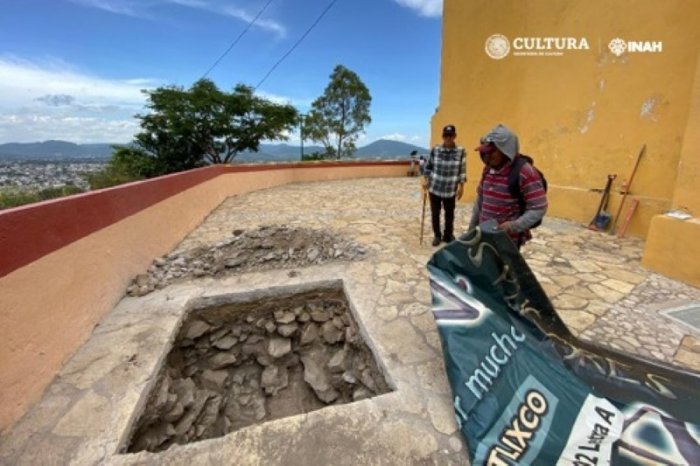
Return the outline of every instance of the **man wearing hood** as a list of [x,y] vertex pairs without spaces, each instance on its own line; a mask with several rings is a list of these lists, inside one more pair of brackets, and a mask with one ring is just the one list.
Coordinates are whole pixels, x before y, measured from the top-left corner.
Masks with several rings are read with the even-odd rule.
[[[481,139],[481,145],[477,148],[486,166],[477,190],[477,195],[469,227],[471,229],[486,221],[495,219],[502,229],[507,232],[519,248],[532,237],[529,229],[543,218],[547,208],[546,190],[541,176],[532,166],[520,157],[518,138],[510,129],[500,123]],[[513,195],[509,187],[509,175],[513,169],[521,166],[518,178],[520,198]]]

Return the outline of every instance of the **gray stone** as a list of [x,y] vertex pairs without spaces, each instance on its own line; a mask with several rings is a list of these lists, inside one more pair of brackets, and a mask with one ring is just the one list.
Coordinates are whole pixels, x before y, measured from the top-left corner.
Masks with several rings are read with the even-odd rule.
[[158,411],[163,409],[167,403],[170,387],[170,379],[166,374],[163,378],[160,384],[157,389],[155,397],[153,399],[153,405],[154,409]]
[[275,314],[275,319],[277,323],[282,324],[289,324],[295,321],[296,317],[295,313],[291,311],[276,311]]
[[313,249],[308,250],[307,255],[307,259],[310,261],[314,261],[319,255],[319,250],[315,248],[311,248]]
[[210,325],[200,320],[195,320],[188,323],[183,333],[185,338],[193,340],[201,336],[205,333],[211,329]]
[[346,383],[351,384],[355,384],[357,383],[357,379],[354,374],[350,371],[345,371],[342,376],[342,378]]
[[330,313],[321,309],[322,310],[313,310],[310,315],[311,315],[311,319],[316,322],[324,322],[328,321],[331,317]]
[[332,320],[333,323],[335,327],[341,330],[345,328],[345,324],[342,319],[338,317],[334,317]]
[[318,327],[315,323],[311,323],[306,326],[303,330],[300,339],[300,345],[307,345],[313,343],[317,339],[318,335]]
[[301,356],[302,363],[304,367],[304,380],[317,392],[321,392],[329,390],[331,387],[329,380],[326,373],[315,359],[311,355]]
[[186,378],[184,379],[178,379],[173,382],[173,390],[177,396],[177,400],[182,404],[184,408],[189,408],[194,402],[194,395],[196,390],[196,386],[194,382],[191,378]]
[[184,408],[181,402],[177,402],[173,408],[163,416],[163,421],[170,423],[174,422],[180,419],[184,413]]
[[244,257],[237,257],[235,258],[229,259],[224,262],[224,266],[227,268],[235,268],[240,266],[245,263],[247,259]]
[[235,337],[230,335],[217,340],[211,345],[222,350],[230,350],[239,340]]
[[222,397],[219,395],[214,395],[209,397],[201,413],[196,422],[198,427],[203,429],[197,432],[199,436],[203,430],[213,425],[219,416],[219,411],[222,404]]
[[274,358],[279,358],[291,352],[291,340],[286,338],[271,338],[268,342],[267,348],[268,354]]
[[231,332],[231,329],[227,328],[222,328],[212,333],[209,336],[209,338],[210,342],[214,342],[221,339]]
[[268,321],[265,325],[265,328],[268,333],[272,333],[275,332],[276,328],[276,326],[272,321]]
[[372,393],[364,387],[360,387],[353,391],[353,401],[358,401],[364,399],[372,397]]
[[344,332],[340,331],[333,323],[332,321],[328,321],[323,324],[322,329],[322,334],[325,341],[330,344],[334,344],[338,342],[343,340],[344,336]]
[[277,329],[278,333],[282,336],[285,337],[289,337],[294,334],[297,330],[298,328],[298,324],[296,323],[289,323],[291,324],[286,324],[280,325]]
[[227,366],[234,364],[237,360],[236,356],[232,353],[220,352],[209,359],[209,363],[212,369],[220,369]]
[[344,371],[346,367],[347,361],[347,354],[344,349],[340,349],[332,356],[327,365],[328,369],[333,373],[339,373]]
[[363,384],[373,392],[377,392],[377,387],[375,382],[372,376],[370,368],[365,368],[360,375],[360,379]]
[[304,323],[308,322],[311,318],[311,317],[308,312],[303,312],[298,316],[297,320],[302,323]]
[[224,370],[211,370],[207,369],[202,372],[201,378],[203,386],[215,391],[219,391],[223,390],[228,379],[229,375],[228,371]]
[[204,396],[198,396],[193,404],[174,426],[176,433],[176,435],[181,436],[185,435],[192,427],[195,421],[200,414],[206,402],[208,397]]
[[287,367],[269,366],[262,372],[261,379],[261,385],[266,394],[274,396],[282,389],[288,386],[289,381]]

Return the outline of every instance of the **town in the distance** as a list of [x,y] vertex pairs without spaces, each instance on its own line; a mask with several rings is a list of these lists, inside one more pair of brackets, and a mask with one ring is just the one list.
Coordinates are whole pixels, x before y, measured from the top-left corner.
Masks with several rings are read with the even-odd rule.
[[[0,144],[0,209],[12,207],[26,203],[21,201],[33,200],[35,195],[37,200],[91,190],[90,175],[100,172],[109,160],[113,151],[113,144],[76,144],[63,141],[46,141],[35,143],[10,143]],[[399,141],[380,139],[357,149],[353,158],[360,159],[408,160],[411,154],[426,154],[428,149]],[[302,147],[286,144],[261,144],[258,152],[250,152],[240,153],[232,163],[264,163],[300,161],[302,157]],[[305,145],[303,151],[304,157],[310,157],[323,150],[320,146]]]

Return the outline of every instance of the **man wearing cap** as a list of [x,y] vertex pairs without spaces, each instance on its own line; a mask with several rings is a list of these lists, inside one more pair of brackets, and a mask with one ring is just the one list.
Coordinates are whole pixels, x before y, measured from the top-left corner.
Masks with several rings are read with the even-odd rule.
[[[438,246],[441,241],[449,242],[454,240],[453,228],[454,222],[454,214],[456,201],[462,197],[464,184],[466,180],[466,160],[464,148],[455,145],[456,131],[454,125],[446,125],[442,131],[443,144],[433,147],[424,169],[424,177],[422,181],[422,189],[429,192],[431,210],[432,224],[434,235],[432,246]],[[445,226],[444,233],[441,233],[440,224],[441,207],[445,212]]]
[[481,139],[481,144],[476,149],[486,165],[482,179],[477,188],[477,198],[475,202],[469,227],[470,230],[488,220],[495,219],[501,228],[507,232],[519,248],[531,237],[529,228],[542,219],[547,209],[547,201],[546,192],[542,178],[530,163],[524,162],[520,171],[518,179],[522,200],[513,196],[509,188],[509,175],[514,166],[514,161],[519,154],[519,145],[517,135],[500,123]]

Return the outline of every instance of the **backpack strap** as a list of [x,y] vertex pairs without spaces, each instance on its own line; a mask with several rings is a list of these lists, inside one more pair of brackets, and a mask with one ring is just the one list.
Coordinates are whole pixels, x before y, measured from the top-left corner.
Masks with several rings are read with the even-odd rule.
[[518,200],[519,209],[521,215],[525,212],[526,202],[520,187],[520,174],[523,167],[526,163],[532,163],[532,160],[529,156],[518,154],[515,158],[510,172],[508,176],[508,189],[511,195]]

